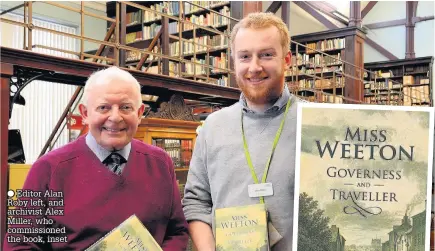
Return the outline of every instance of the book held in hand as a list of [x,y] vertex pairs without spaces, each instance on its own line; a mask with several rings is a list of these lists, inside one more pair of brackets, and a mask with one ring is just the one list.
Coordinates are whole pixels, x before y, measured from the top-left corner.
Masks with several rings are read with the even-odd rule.
[[130,217],[110,232],[87,249],[85,251],[108,251],[130,250],[153,251],[162,251],[161,247],[158,244],[153,237],[139,219],[134,215]]
[[268,251],[269,249],[267,216],[267,212],[264,204],[256,204],[253,205],[216,209],[215,214],[216,238],[216,251],[228,251],[232,250],[247,251]]

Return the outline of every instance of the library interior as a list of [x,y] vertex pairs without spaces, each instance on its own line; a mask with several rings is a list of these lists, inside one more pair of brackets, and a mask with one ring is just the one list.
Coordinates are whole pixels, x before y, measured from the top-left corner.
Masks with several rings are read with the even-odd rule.
[[[231,30],[241,19],[254,12],[270,12],[283,20],[289,30],[291,61],[285,72],[285,84],[292,96],[314,103],[351,104],[398,106],[434,107],[434,13],[434,1],[153,1],[2,1],[0,5],[1,61],[0,109],[1,223],[1,241],[5,238],[7,226],[6,205],[8,191],[22,188],[33,163],[46,154],[87,134],[89,129],[79,110],[87,80],[93,72],[111,65],[129,71],[141,85],[141,98],[145,108],[133,138],[165,150],[174,165],[176,181],[182,198],[197,137],[206,118],[211,114],[239,102],[241,91],[238,85],[231,50]],[[433,251],[434,221],[434,208],[432,204],[431,249]]]

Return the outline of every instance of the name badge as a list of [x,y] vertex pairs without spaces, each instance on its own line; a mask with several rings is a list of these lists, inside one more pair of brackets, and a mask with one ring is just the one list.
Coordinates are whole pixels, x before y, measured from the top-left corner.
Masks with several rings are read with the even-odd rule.
[[259,197],[272,196],[273,194],[273,188],[272,183],[263,183],[259,184],[254,184],[248,185],[248,191],[249,197],[253,198],[255,197]]

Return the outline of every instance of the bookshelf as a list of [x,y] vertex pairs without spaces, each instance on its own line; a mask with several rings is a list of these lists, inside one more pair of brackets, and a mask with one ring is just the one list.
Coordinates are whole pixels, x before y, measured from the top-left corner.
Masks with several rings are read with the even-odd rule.
[[[125,14],[121,7],[120,17],[120,23],[126,34],[124,44],[135,48],[148,49],[155,54],[165,55],[170,57],[160,57],[156,55],[151,55],[146,58],[145,62],[139,63],[144,55],[130,50],[125,52],[125,67],[132,68],[151,73],[168,75],[174,77],[190,79],[201,82],[223,86],[235,86],[231,82],[230,54],[228,44],[230,29],[230,17],[231,1],[149,1],[145,2],[139,1],[134,1],[129,4],[125,3]],[[108,17],[114,17],[116,13],[115,2],[106,3]]]
[[363,67],[372,73],[364,75],[364,95],[366,103],[399,105],[412,106],[431,106],[433,103],[433,87],[432,81],[433,57],[419,57],[421,58],[405,59],[366,63]]
[[286,80],[292,92],[312,102],[345,103],[359,102],[363,100],[362,74],[363,62],[363,52],[365,33],[360,29],[356,27],[346,27],[337,29],[300,35],[292,37],[291,49],[292,53],[292,64],[286,75]]
[[134,138],[142,141],[148,144],[160,147],[168,153],[174,163],[176,178],[178,182],[181,196],[183,195],[191,158],[196,139],[196,130],[200,123],[201,122],[176,120],[156,118],[143,118],[134,137]]

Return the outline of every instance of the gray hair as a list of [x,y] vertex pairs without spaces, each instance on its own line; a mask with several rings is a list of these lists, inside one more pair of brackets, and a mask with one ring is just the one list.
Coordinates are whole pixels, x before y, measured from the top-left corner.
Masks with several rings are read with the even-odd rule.
[[137,98],[137,104],[139,108],[142,103],[141,90],[141,86],[137,80],[128,72],[115,66],[113,66],[108,68],[94,72],[87,80],[85,85],[82,99],[84,104],[87,105],[88,103],[88,92],[93,86],[110,82],[108,81],[118,80],[129,83],[134,84],[137,89],[139,94]]

